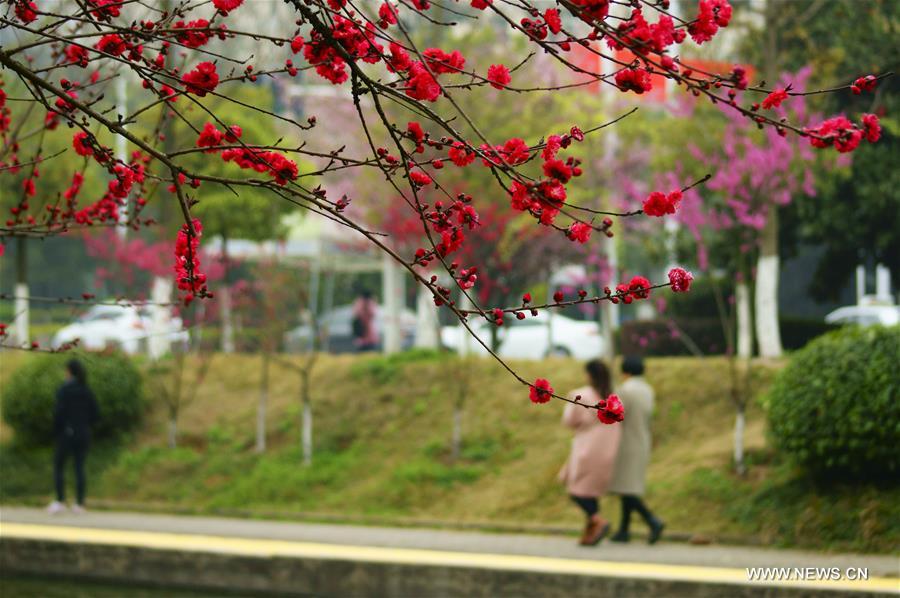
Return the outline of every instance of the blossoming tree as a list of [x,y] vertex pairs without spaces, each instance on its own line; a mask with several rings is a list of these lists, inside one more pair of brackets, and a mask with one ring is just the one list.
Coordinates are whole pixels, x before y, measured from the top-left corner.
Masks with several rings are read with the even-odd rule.
[[[689,191],[692,208],[680,211],[677,217],[690,232],[697,244],[699,265],[706,270],[709,252],[704,239],[709,231],[726,236],[734,250],[718,262],[736,275],[735,296],[737,307],[737,350],[741,357],[749,357],[753,351],[754,323],[760,356],[775,357],[781,352],[777,321],[777,312],[773,314],[767,299],[761,298],[759,286],[768,287],[770,281],[757,282],[756,318],[752,318],[750,284],[754,276],[750,261],[756,256],[756,276],[771,274],[761,262],[772,255],[762,249],[765,244],[777,254],[777,238],[769,238],[768,225],[780,208],[803,196],[815,196],[814,149],[795,138],[783,137],[770,129],[757,133],[744,119],[737,119],[726,110],[727,123],[718,149],[711,151],[691,146],[695,167],[713,173],[706,189]],[[802,96],[789,101],[765,99],[760,106],[785,118],[789,116],[798,122],[807,123],[817,119]],[[779,82],[781,89],[789,88],[801,92],[805,91],[811,70],[807,68],[795,74],[783,74]],[[849,164],[850,154],[825,155],[821,169]]]
[[[155,5],[131,0],[92,0],[58,3],[47,0],[12,0],[0,20],[2,83],[0,94],[0,172],[16,180],[16,201],[0,231],[3,238],[50,236],[88,227],[153,225],[143,211],[149,201],[176,206],[183,222],[174,240],[175,286],[184,304],[213,298],[199,253],[204,228],[193,209],[213,190],[270,195],[273,201],[286,201],[356,232],[402,265],[411,277],[428,290],[438,308],[451,311],[466,327],[473,317],[501,327],[508,318],[529,318],[538,310],[585,303],[643,301],[661,286],[687,292],[692,276],[679,267],[658,283],[638,275],[596,295],[554,296],[551,302],[533,302],[527,294],[515,305],[486,305],[478,301],[471,265],[457,260],[479,221],[480,198],[442,184],[448,169],[487,169],[511,210],[527,217],[542,231],[588,244],[593,232],[608,233],[618,217],[668,217],[677,212],[684,192],[696,183],[651,192],[640,210],[624,213],[594,209],[567,199],[583,173],[580,145],[587,135],[602,135],[605,122],[577,122],[543,138],[487,138],[476,111],[462,110],[458,98],[478,88],[492,86],[510,105],[511,118],[518,94],[542,94],[596,84],[624,94],[647,94],[661,76],[689,93],[728,107],[738,115],[782,135],[799,135],[815,147],[851,151],[864,139],[877,139],[878,119],[835,117],[813,127],[801,127],[755,104],[754,96],[771,106],[799,92],[751,83],[742,67],[720,74],[682,66],[677,55],[681,44],[705,44],[732,20],[732,8],[727,0],[699,0],[683,19],[670,11],[669,0],[558,0],[552,7],[528,0],[471,0],[440,4],[425,0],[372,3],[355,0],[287,0],[295,21],[282,23],[278,35],[235,25],[234,15],[256,8],[240,0]],[[241,101],[232,90],[267,80],[296,78],[301,74],[333,87],[354,103],[356,121],[320,122],[313,114],[302,120]],[[357,168],[377,172],[384,194],[418,219],[425,242],[409,253],[396,248],[388,235],[361,222],[348,207],[355,198],[330,192],[328,183]],[[423,27],[483,26],[502,23],[526,50],[484,70],[472,68],[464,47],[425,47],[416,31]],[[548,56],[557,67],[579,74],[580,83],[548,85],[518,75],[536,53]],[[43,187],[42,176],[61,152],[77,154],[80,166],[67,189]],[[127,76],[140,83],[140,101],[134,109],[111,102],[110,85]],[[538,404],[560,399],[547,379],[526,380],[507,366]],[[366,140],[366,153],[352,153],[332,144],[332,129],[347,130]],[[622,405],[612,396],[589,406],[606,423],[622,420]],[[278,139],[253,139],[243,128],[255,118],[273,121]],[[226,121],[210,106],[220,101],[239,103],[243,122]],[[83,197],[80,181],[90,169],[106,183],[95,196]],[[240,49],[247,39],[267,47],[262,64]],[[598,58],[593,70],[572,59],[575,47]],[[835,87],[870,90],[879,80],[865,77]],[[174,139],[164,133],[169,122],[183,123],[191,133]],[[119,137],[135,148],[130,155],[117,155],[111,146]],[[453,286],[468,294],[472,307],[461,308],[454,298]],[[442,283],[432,268],[440,268],[451,283]],[[619,59],[621,49],[630,51],[634,59]],[[745,90],[746,101],[736,100],[737,90]]]

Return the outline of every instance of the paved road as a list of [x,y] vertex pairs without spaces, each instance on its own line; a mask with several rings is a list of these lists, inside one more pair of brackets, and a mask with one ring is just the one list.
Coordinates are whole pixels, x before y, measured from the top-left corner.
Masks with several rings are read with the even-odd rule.
[[662,542],[652,547],[640,542],[626,545],[607,543],[591,548],[576,546],[575,539],[523,534],[500,534],[458,531],[377,527],[206,517],[99,511],[76,516],[71,514],[51,516],[39,509],[5,506],[0,508],[0,535],[4,523],[11,523],[150,532],[274,540],[365,547],[380,547],[505,555],[521,555],[592,561],[731,568],[762,567],[838,567],[844,570],[850,567],[866,567],[872,577],[900,577],[900,555],[888,556],[853,554],[820,554],[804,551],[716,545],[700,546]]

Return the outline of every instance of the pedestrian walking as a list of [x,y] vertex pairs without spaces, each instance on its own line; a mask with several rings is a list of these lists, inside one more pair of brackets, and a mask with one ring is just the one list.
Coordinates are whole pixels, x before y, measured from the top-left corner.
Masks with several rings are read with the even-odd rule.
[[352,307],[352,332],[354,345],[359,352],[377,350],[379,338],[375,320],[378,307],[369,290],[363,289],[359,294]]
[[621,425],[621,439],[609,491],[621,496],[622,515],[619,529],[610,540],[618,542],[628,542],[630,538],[630,522],[632,513],[636,511],[650,528],[649,543],[653,544],[660,539],[665,524],[651,512],[641,498],[645,492],[646,471],[649,464],[651,452],[651,420],[654,407],[654,391],[644,378],[644,361],[638,356],[628,356],[623,359],[621,369],[624,380],[618,387],[616,392],[625,409],[625,417]]
[[[596,411],[577,404],[568,403],[563,414],[563,424],[574,431],[570,455],[559,474],[560,480],[564,483],[571,498],[585,514],[586,520],[584,531],[579,541],[580,545],[596,545],[609,531],[610,523],[600,515],[600,497],[607,492],[612,475],[621,433],[621,424],[609,425],[603,423],[598,419]],[[610,394],[610,372],[601,360],[592,360],[585,365],[588,384],[569,393],[568,398],[573,400],[580,395],[579,402],[585,405],[595,405]]]
[[56,500],[49,505],[48,510],[52,515],[66,511],[64,473],[66,461],[71,456],[74,460],[76,480],[76,503],[71,507],[74,513],[83,513],[86,489],[85,462],[89,446],[91,427],[98,420],[98,408],[94,395],[88,386],[85,368],[80,361],[73,359],[66,364],[68,376],[66,382],[58,389],[54,412],[54,429],[56,441],[54,460],[54,478],[56,494]]

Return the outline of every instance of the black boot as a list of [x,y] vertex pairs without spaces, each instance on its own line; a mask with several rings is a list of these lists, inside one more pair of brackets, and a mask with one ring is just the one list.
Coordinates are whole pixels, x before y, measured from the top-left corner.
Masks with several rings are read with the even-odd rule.
[[620,529],[617,533],[610,538],[610,542],[624,543],[628,543],[630,540],[630,534],[626,531]]
[[648,540],[648,544],[655,544],[660,538],[665,527],[665,523],[657,518],[655,518],[649,523],[650,531]]

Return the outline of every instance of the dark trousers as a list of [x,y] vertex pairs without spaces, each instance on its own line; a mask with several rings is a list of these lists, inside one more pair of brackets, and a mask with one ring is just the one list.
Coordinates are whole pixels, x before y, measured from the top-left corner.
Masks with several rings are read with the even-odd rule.
[[599,500],[595,497],[583,497],[572,495],[570,495],[571,500],[577,504],[585,513],[588,519],[591,519],[599,510]]
[[61,502],[65,502],[65,490],[64,473],[66,461],[71,454],[74,458],[76,481],[77,504],[84,505],[86,486],[86,479],[84,465],[88,447],[88,439],[71,436],[64,436],[57,439],[56,449],[54,457],[54,477],[57,500]]
[[632,512],[637,511],[647,524],[652,527],[657,521],[653,513],[649,510],[640,497],[632,495],[621,495],[622,517],[619,529],[619,533],[624,534],[628,534]]

